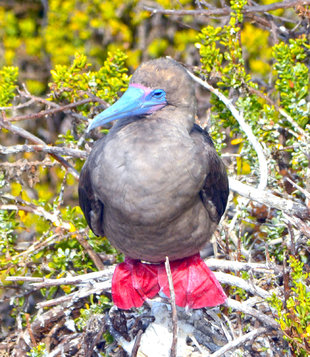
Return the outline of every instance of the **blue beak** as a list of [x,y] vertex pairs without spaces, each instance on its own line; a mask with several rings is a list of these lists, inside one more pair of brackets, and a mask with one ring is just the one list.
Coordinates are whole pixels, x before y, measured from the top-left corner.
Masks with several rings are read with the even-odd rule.
[[122,119],[132,117],[137,117],[150,114],[157,110],[158,110],[167,105],[166,94],[162,89],[157,89],[153,90],[139,85],[131,85],[119,100],[96,116],[88,127],[87,132],[99,126],[102,126],[114,120]]

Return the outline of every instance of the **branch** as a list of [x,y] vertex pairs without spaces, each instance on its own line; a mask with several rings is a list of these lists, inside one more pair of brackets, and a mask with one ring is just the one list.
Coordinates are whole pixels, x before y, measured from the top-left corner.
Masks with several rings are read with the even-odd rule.
[[0,107],[0,111],[7,110],[15,110],[22,109],[26,107],[28,107],[34,103],[35,103],[35,100],[34,99],[30,99],[30,100],[24,103],[23,103],[16,105],[8,106],[4,107]]
[[31,283],[31,285],[37,289],[45,288],[50,286],[71,285],[79,285],[84,286],[91,283],[89,281],[106,280],[111,280],[115,266],[107,267],[102,271],[94,272],[80,275],[76,276],[56,279],[51,279],[36,277],[11,276],[9,276],[5,280],[14,282],[23,281]]
[[[232,10],[230,7],[220,8],[214,8],[206,10],[202,9],[196,10],[181,10],[161,9],[144,6],[144,10],[149,11],[153,14],[159,14],[179,16],[193,15],[194,16],[219,16],[217,17],[227,16],[231,14]],[[304,1],[297,0],[292,1],[283,1],[266,5],[249,6],[245,6],[242,11],[245,15],[247,14],[261,12],[268,12],[273,11],[279,9],[293,8],[299,5],[310,5],[310,0],[302,0]]]
[[[44,147],[48,147],[44,141],[29,132],[22,128],[14,125],[10,123],[7,121],[3,120],[4,115],[2,112],[2,117],[0,117],[0,127],[4,128],[15,134],[19,135],[24,138],[34,143],[39,145],[43,145]],[[66,170],[70,173],[77,179],[79,179],[79,173],[64,159],[60,156],[56,154],[49,154],[53,157],[62,165],[66,168]]]
[[272,208],[275,208],[284,212],[291,216],[295,215],[296,216],[302,219],[308,219],[310,216],[310,210],[304,205],[300,203],[296,202],[276,196],[268,191],[260,190],[251,186],[242,183],[230,177],[229,180],[229,186],[231,190],[243,196]]
[[251,307],[244,303],[242,303],[233,299],[229,298],[228,297],[223,305],[244,313],[250,315],[254,317],[263,323],[265,326],[270,327],[274,329],[279,330],[279,325],[274,319],[255,309]]
[[269,265],[262,263],[239,262],[239,261],[224,260],[220,259],[210,258],[205,260],[205,262],[210,269],[213,270],[217,269],[224,270],[230,270],[235,272],[244,271],[253,271],[261,273],[274,273],[278,275],[282,274],[282,267],[273,264],[269,266]]
[[236,286],[254,295],[258,295],[261,297],[265,299],[272,296],[271,295],[271,294],[265,290],[255,285],[254,284],[243,279],[233,275],[220,272],[214,272],[214,274],[219,282],[222,284],[226,284],[232,286]]
[[61,304],[65,302],[69,302],[74,303],[79,300],[89,296],[93,294],[97,294],[98,295],[102,294],[106,291],[110,290],[111,284],[111,280],[107,280],[107,281],[99,283],[94,284],[94,288],[90,283],[90,287],[80,289],[77,291],[67,295],[61,297],[46,301],[41,302],[36,305],[37,308],[41,308],[53,306]]
[[268,170],[267,161],[264,154],[263,150],[259,142],[253,133],[251,127],[244,121],[243,114],[239,112],[229,99],[225,96],[218,90],[213,87],[207,82],[202,80],[187,70],[187,72],[191,78],[202,86],[210,91],[218,97],[226,106],[230,110],[232,114],[239,124],[242,130],[244,131],[252,145],[257,154],[258,160],[259,162],[260,180],[258,187],[258,189],[263,190],[266,188],[268,179]]
[[[24,120],[41,118],[45,116],[49,116],[59,112],[62,112],[77,107],[77,106],[86,104],[92,102],[97,102],[97,99],[91,98],[87,98],[80,101],[68,104],[63,106],[59,106],[55,108],[38,112],[38,113],[29,114],[8,118],[7,117],[5,121],[10,121],[8,122],[16,121],[20,121]],[[87,118],[84,119],[87,120]]]
[[100,258],[99,254],[94,251],[91,246],[86,239],[85,240],[82,234],[76,234],[75,237],[83,248],[85,249],[87,253],[90,257],[98,270],[104,270],[105,267],[101,259]]
[[0,154],[7,155],[11,154],[15,154],[23,152],[42,152],[50,154],[61,155],[68,156],[76,158],[81,158],[86,159],[88,156],[87,152],[82,150],[69,148],[65,147],[57,147],[45,145],[29,145],[23,144],[25,145],[17,145],[8,147],[0,145]]
[[4,204],[0,205],[0,210],[4,210],[23,211],[30,212],[42,217],[47,220],[51,221],[56,227],[60,227],[70,231],[71,228],[70,223],[60,220],[58,216],[47,211],[42,207],[40,206],[36,206],[29,203],[27,203],[27,206],[12,204]]
[[217,357],[224,356],[225,353],[231,350],[250,342],[258,336],[263,334],[267,332],[269,330],[266,328],[262,327],[254,330],[231,341],[221,348],[209,356],[212,357]]
[[170,294],[170,300],[172,312],[172,320],[173,328],[172,335],[173,333],[172,339],[172,343],[170,353],[170,357],[176,357],[177,353],[177,345],[178,325],[178,321],[176,305],[175,298],[175,293],[173,283],[170,266],[169,259],[170,258],[166,257],[165,266],[169,286]]

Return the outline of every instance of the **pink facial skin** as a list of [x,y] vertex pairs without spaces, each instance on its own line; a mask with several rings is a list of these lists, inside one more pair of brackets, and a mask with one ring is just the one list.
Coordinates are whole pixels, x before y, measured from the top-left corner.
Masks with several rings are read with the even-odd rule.
[[[144,99],[155,89],[152,89],[148,87],[146,87],[141,84],[135,83],[133,83],[129,85],[129,87],[133,87],[141,89],[145,92],[144,93],[143,99]],[[148,112],[147,113],[147,114],[151,114],[156,111],[161,109],[167,105],[168,104],[167,102],[152,106]]]

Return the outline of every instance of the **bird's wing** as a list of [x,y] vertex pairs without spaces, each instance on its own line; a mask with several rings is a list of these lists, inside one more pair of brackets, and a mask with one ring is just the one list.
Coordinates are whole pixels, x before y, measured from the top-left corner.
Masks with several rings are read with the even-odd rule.
[[205,156],[208,163],[206,177],[204,185],[200,193],[200,197],[212,220],[219,222],[221,217],[224,213],[228,199],[229,189],[228,179],[225,166],[216,151],[212,140],[207,131],[204,130],[195,123],[191,132],[191,136],[201,148],[202,151]]
[[[93,163],[92,159],[93,155],[91,155],[87,160],[84,165],[81,171],[80,175],[78,191],[79,199],[79,203],[88,224],[94,233],[99,236],[104,236],[103,225],[103,215],[104,207],[103,203],[99,200],[94,191],[92,186],[91,175]],[[93,150],[99,146],[95,144],[95,148]]]

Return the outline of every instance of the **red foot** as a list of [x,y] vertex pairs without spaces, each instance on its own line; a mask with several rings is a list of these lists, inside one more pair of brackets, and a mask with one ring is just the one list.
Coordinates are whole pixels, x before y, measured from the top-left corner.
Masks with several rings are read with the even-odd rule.
[[[153,298],[160,290],[170,298],[169,286],[164,264],[144,264],[139,261],[126,258],[124,263],[119,264],[115,270],[112,281],[112,294],[115,305],[122,309],[129,309],[133,307],[140,307],[147,298]],[[226,296],[220,284],[201,258],[199,254],[193,256],[175,261],[170,262],[172,277],[176,299],[176,304],[181,307],[197,308],[217,306],[225,302]]]

